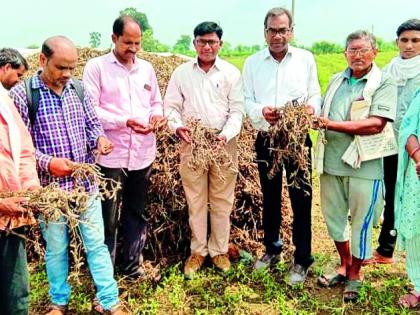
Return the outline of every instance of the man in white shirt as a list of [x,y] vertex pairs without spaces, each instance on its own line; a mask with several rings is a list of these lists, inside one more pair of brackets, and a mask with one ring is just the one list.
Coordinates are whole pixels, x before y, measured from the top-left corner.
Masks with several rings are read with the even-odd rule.
[[[184,273],[187,278],[191,278],[201,267],[205,258],[209,254],[214,265],[224,272],[230,269],[230,262],[227,254],[230,231],[230,215],[234,200],[234,191],[237,174],[232,168],[237,168],[237,146],[235,137],[239,134],[243,116],[243,96],[241,76],[237,68],[223,60],[219,59],[217,55],[222,43],[221,39],[223,32],[220,26],[213,22],[202,22],[194,30],[194,45],[198,57],[178,67],[173,73],[168,86],[164,100],[164,108],[165,114],[168,118],[169,126],[181,139],[181,152],[180,173],[189,209],[189,221],[192,232],[191,249],[191,255],[185,264]],[[217,139],[231,157],[233,162],[232,166],[210,165],[208,170],[201,169],[193,170],[187,166],[191,158],[191,133],[185,124],[188,117],[198,118],[203,126],[220,130]],[[208,212],[210,212],[211,233],[208,241],[207,220]]]
[[[318,113],[320,109],[321,99],[316,67],[313,55],[308,51],[290,46],[289,42],[293,35],[293,23],[291,13],[283,8],[272,8],[266,15],[264,23],[264,33],[268,48],[261,51],[251,56],[246,60],[243,71],[245,100],[245,109],[255,129],[259,130],[256,142],[256,150],[263,197],[263,219],[265,255],[256,262],[255,268],[265,268],[276,263],[280,258],[280,254],[282,250],[282,241],[280,237],[282,189],[282,177],[283,167],[272,179],[268,178],[268,174],[273,164],[273,158],[270,152],[268,136],[266,132],[279,118],[274,109],[283,106],[288,102],[296,100],[300,103],[305,104],[311,113]],[[301,188],[289,187],[289,192],[294,216],[293,227],[293,242],[296,248],[294,255],[294,263],[290,271],[289,280],[291,284],[303,283],[306,278],[308,268],[313,263],[314,259],[311,254],[311,207],[312,195],[311,182]],[[292,175],[298,167],[293,163],[284,160],[284,165],[289,183]],[[303,172],[297,171],[297,178],[304,180]],[[306,145],[311,147],[311,141],[308,135]],[[312,158],[309,158],[309,166]]]

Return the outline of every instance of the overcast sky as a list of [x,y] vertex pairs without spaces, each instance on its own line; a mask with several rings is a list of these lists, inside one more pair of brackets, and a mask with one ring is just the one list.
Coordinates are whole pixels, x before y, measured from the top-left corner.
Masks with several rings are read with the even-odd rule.
[[[87,46],[89,41],[89,32],[96,31],[102,34],[102,47],[109,47],[111,43],[111,33],[113,20],[117,17],[120,10],[129,7],[134,7],[139,11],[146,13],[155,35],[161,42],[172,46],[182,33],[191,35],[194,26],[205,20],[212,20],[220,23],[224,30],[224,40],[234,45],[240,44],[249,45],[263,43],[263,21],[266,11],[275,6],[284,6],[291,9],[292,0],[273,1],[269,0],[209,0],[205,1],[181,0],[76,0],[65,1],[39,0],[17,0],[9,1],[3,0],[0,22],[0,46],[23,47],[33,44],[40,45],[46,37],[59,34],[69,36],[77,45]],[[420,18],[420,0],[295,0],[296,5],[295,18],[295,37],[300,44],[311,45],[314,41],[325,40],[342,44],[347,34],[358,29],[373,30],[374,34],[388,41],[394,39],[396,29],[400,23],[410,18]]]

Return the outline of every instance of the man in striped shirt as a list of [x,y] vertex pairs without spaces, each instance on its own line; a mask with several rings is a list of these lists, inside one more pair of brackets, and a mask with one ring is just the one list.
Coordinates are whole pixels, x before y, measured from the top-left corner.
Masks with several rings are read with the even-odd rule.
[[[28,107],[28,98],[23,82],[12,89],[10,94],[18,110],[31,133],[36,150],[36,159],[42,186],[55,182],[63,189],[70,191],[75,187],[71,176],[73,163],[94,163],[93,151],[97,150],[99,154],[108,154],[112,149],[112,143],[103,136],[103,130],[87,95],[81,100],[76,93],[75,84],[71,77],[78,60],[77,50],[73,43],[65,37],[57,36],[48,39],[44,42],[40,56],[41,71],[31,79],[31,90],[39,89],[39,105],[35,120],[30,121]],[[81,214],[80,231],[86,251],[89,268],[97,289],[97,297],[101,311],[109,310],[114,314],[123,314],[118,299],[118,288],[113,276],[113,269],[109,253],[104,243],[103,223],[100,200],[95,184],[87,181],[84,186],[91,195],[87,210]],[[69,267],[68,258],[69,235],[65,217],[61,217],[57,222],[49,221],[47,226],[41,218],[41,228],[47,244],[46,253],[46,265],[52,303],[49,315],[65,313],[70,297],[71,289],[67,280]]]

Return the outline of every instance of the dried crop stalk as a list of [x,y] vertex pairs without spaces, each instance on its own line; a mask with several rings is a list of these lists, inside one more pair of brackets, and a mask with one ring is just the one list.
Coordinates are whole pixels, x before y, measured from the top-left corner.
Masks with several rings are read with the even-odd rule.
[[[268,176],[272,178],[282,169],[281,165],[286,161],[294,163],[297,167],[296,171],[291,176],[292,181],[291,185],[298,188],[311,185],[311,170],[308,162],[310,153],[310,149],[304,144],[308,135],[309,130],[319,126],[319,122],[314,120],[313,116],[308,112],[305,105],[293,101],[287,103],[283,108],[276,108],[277,113],[280,117],[276,123],[269,128],[270,149],[273,157],[273,164]],[[303,172],[303,179],[296,176],[298,172]]]
[[189,117],[186,124],[191,131],[191,159],[188,164],[188,167],[194,170],[202,169],[208,171],[211,165],[217,168],[219,176],[223,181],[225,178],[220,171],[221,167],[226,168],[226,167],[233,168],[233,162],[231,157],[223,146],[220,145],[220,141],[216,140],[220,131],[216,129],[202,126],[199,120]]

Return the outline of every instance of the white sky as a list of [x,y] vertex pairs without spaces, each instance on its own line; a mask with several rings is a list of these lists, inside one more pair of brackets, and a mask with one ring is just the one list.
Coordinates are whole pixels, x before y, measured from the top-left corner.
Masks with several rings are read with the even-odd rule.
[[[179,0],[74,0],[67,1],[53,0],[19,0],[9,1],[3,0],[0,22],[0,47],[25,47],[31,44],[40,45],[47,37],[58,34],[68,36],[79,46],[87,46],[89,41],[89,32],[96,31],[102,34],[102,47],[109,47],[111,43],[110,36],[113,22],[120,10],[129,7],[134,7],[139,11],[146,13],[155,35],[161,42],[172,46],[182,33],[191,35],[196,24],[206,20],[212,20],[220,23],[224,30],[223,39],[234,45],[263,44],[263,21],[266,11],[275,6],[284,6],[291,9],[292,0],[209,0],[205,1]],[[311,45],[314,41],[325,40],[342,44],[348,33],[358,29],[368,29],[387,41],[394,39],[396,29],[400,23],[410,18],[420,18],[420,0],[296,0],[295,26],[295,37],[300,44]]]

